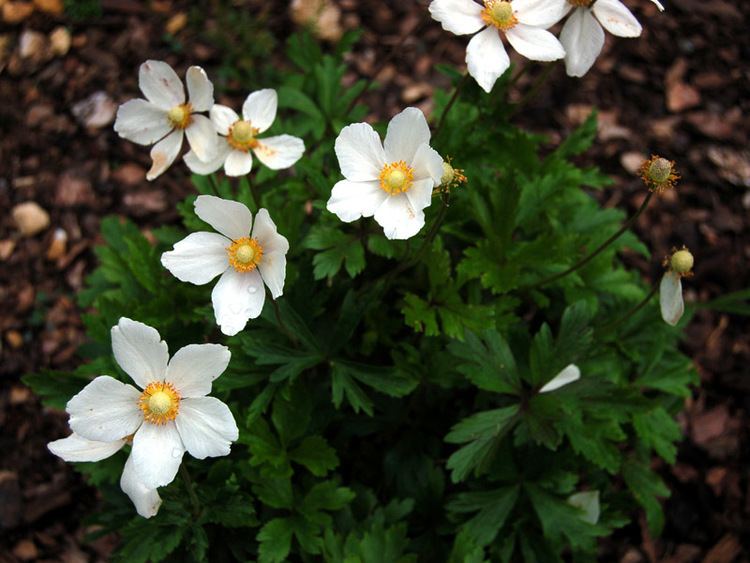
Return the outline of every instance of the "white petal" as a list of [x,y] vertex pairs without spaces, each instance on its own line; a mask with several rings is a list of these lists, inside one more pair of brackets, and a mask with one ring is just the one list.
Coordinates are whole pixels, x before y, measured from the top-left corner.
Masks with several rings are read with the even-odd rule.
[[236,150],[231,150],[228,154],[225,160],[224,167],[226,175],[232,177],[237,177],[249,174],[252,168],[253,161],[251,153],[249,153]]
[[114,129],[121,137],[142,145],[150,145],[161,139],[171,131],[172,127],[167,118],[166,112],[148,101],[141,99],[133,99],[121,105],[118,109]]
[[263,280],[270,291],[273,299],[276,299],[282,295],[286,272],[286,254],[279,252],[264,252],[261,262],[257,266]]
[[370,125],[365,123],[358,123],[346,126],[342,129],[335,142],[335,150],[342,173],[346,179],[354,182],[376,180],[386,162],[385,152],[378,135]]
[[430,178],[433,182],[433,186],[439,185],[443,174],[442,157],[432,148],[425,144],[419,147],[411,163],[416,179]]
[[579,379],[581,375],[580,370],[575,364],[570,364],[560,372],[551,380],[541,388],[540,387],[539,393],[551,392],[575,381]]
[[281,135],[258,140],[258,145],[253,151],[260,161],[268,167],[274,170],[278,170],[288,168],[294,165],[301,157],[305,149],[304,143],[302,139],[289,135]]
[[272,89],[263,89],[250,94],[243,104],[242,111],[244,119],[250,122],[252,126],[256,128],[262,133],[271,127],[275,119],[277,110],[278,98],[276,91]]
[[89,440],[108,442],[119,440],[134,433],[142,423],[143,417],[138,403],[141,393],[136,389],[109,376],[98,376],[67,403],[66,410],[70,415],[69,424],[73,432]]
[[152,149],[150,155],[152,159],[152,166],[147,175],[147,180],[153,180],[162,174],[174,161],[178,155],[182,145],[183,135],[183,130],[175,130],[155,145]]
[[130,499],[133,503],[138,514],[145,518],[150,518],[156,515],[162,502],[160,496],[155,488],[147,488],[140,480],[136,474],[132,455],[128,457],[123,470],[120,481],[120,486],[122,490]]
[[95,462],[108,458],[121,449],[125,442],[123,439],[108,442],[94,441],[84,438],[75,433],[65,438],[48,443],[48,449],[54,454],[60,457],[67,462]]
[[431,133],[424,114],[418,108],[410,107],[405,109],[390,120],[384,142],[384,148],[387,162],[404,161],[408,164],[412,162],[419,146],[429,144]]
[[252,237],[257,239],[264,251],[264,258],[266,252],[279,252],[283,254],[287,253],[289,249],[289,242],[284,236],[278,233],[276,225],[271,218],[267,209],[261,208],[256,215],[252,233]]
[[333,188],[327,204],[327,209],[338,216],[343,222],[350,222],[363,217],[372,217],[389,195],[381,188],[378,180],[365,182],[355,182],[347,180],[343,180],[336,183]]
[[562,45],[554,35],[548,31],[540,28],[525,25],[520,23],[506,32],[507,39],[518,53],[532,60],[541,61],[551,61],[560,59],[565,56],[565,51]]
[[201,232],[194,232],[175,244],[173,250],[162,253],[161,264],[177,278],[182,281],[200,285],[206,284],[223,272],[229,267],[227,248],[232,244],[226,237],[217,233]]
[[472,0],[433,0],[430,4],[428,8],[433,19],[441,23],[444,29],[457,35],[470,34],[474,33],[486,25],[481,17],[482,7]]
[[640,36],[642,29],[641,25],[625,5],[618,0],[597,0],[592,7],[593,13],[605,29],[614,35],[621,37],[636,37]]
[[210,195],[199,195],[194,204],[195,214],[202,220],[210,225],[216,230],[231,239],[235,240],[249,236],[252,224],[252,215],[249,209],[243,204],[236,201],[224,199]]
[[226,106],[218,104],[214,104],[211,108],[209,113],[211,121],[213,122],[218,133],[225,136],[229,134],[229,129],[234,123],[240,119],[237,113],[232,109]]
[[150,383],[163,380],[166,370],[169,357],[167,344],[161,338],[157,330],[143,323],[122,317],[116,326],[111,329],[112,348],[114,356],[118,364],[135,382],[139,387],[144,388]]
[[581,77],[585,75],[593,65],[604,45],[605,37],[603,29],[593,16],[590,10],[583,8],[577,8],[565,23],[560,35],[560,40],[564,47],[566,52],[565,60],[566,72],[568,76]]
[[424,226],[425,221],[424,212],[415,208],[404,193],[396,195],[389,196],[376,211],[374,217],[377,222],[383,227],[386,238],[403,240],[411,237],[418,233],[420,229]]
[[673,272],[667,272],[663,277],[660,283],[660,295],[659,295],[661,314],[664,321],[673,326],[677,325],[684,313],[684,304],[682,292],[681,279],[679,275]]
[[212,122],[206,116],[193,114],[191,124],[184,130],[189,144],[193,152],[198,159],[204,161],[210,161],[215,157],[218,151],[218,147],[219,137]]
[[197,459],[229,455],[231,442],[238,440],[238,428],[231,412],[227,405],[214,397],[189,398],[181,402],[180,412],[175,421],[182,440],[188,452]]
[[494,27],[489,27],[473,37],[467,45],[466,60],[469,74],[475,79],[482,89],[489,93],[492,89],[496,81],[510,66],[509,58],[498,32]]
[[209,111],[214,101],[214,88],[203,69],[197,66],[192,66],[188,68],[186,75],[186,80],[188,92],[188,98],[194,112],[199,112]]
[[131,454],[136,479],[141,482],[144,487],[151,489],[167,485],[172,482],[179,468],[185,450],[174,421],[161,425],[145,422],[134,435]]
[[568,13],[572,6],[567,0],[513,0],[512,5],[514,12],[520,23],[547,29],[558,22]]
[[222,136],[218,140],[218,145],[215,157],[205,162],[200,160],[193,151],[188,152],[183,159],[190,170],[194,173],[202,175],[208,175],[213,173],[220,169],[224,164],[227,157],[233,149]]
[[243,330],[249,319],[258,317],[262,310],[265,298],[265,292],[261,276],[257,269],[250,272],[241,273],[230,267],[221,277],[212,292],[212,301],[216,321],[225,335],[232,336]]
[[660,11],[664,11],[665,9],[662,3],[658,0],[651,0],[657,7]]
[[415,181],[406,193],[407,198],[415,210],[422,211],[432,203],[432,194],[434,186],[434,181],[430,178],[426,178],[426,179]]
[[[194,344],[183,347],[171,358],[165,379],[173,384],[182,398],[201,397],[210,393],[213,380],[217,378],[227,369],[231,356],[231,351],[225,345],[210,344]],[[180,404],[180,414],[181,414],[184,400]]]
[[181,81],[171,66],[162,61],[148,60],[141,65],[139,71],[139,86],[146,98],[160,108],[167,111],[172,108],[185,102],[185,95],[183,86]]
[[580,516],[582,520],[593,525],[597,524],[600,516],[600,510],[599,491],[596,490],[592,491],[585,491],[573,494],[567,498],[567,503],[584,511]]

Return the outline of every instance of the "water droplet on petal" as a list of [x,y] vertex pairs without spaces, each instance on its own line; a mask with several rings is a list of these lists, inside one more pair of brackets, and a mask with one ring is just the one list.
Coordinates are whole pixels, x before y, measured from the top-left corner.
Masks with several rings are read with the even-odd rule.
[[179,458],[182,454],[183,453],[181,449],[177,448],[173,448],[171,454],[173,458]]
[[257,291],[257,287],[253,286],[249,286],[247,289],[247,292],[252,295],[253,293],[254,295]]

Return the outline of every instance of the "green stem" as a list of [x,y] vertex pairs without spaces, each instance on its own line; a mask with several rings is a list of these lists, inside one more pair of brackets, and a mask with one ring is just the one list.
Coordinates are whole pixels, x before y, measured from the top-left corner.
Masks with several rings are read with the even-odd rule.
[[536,97],[544,84],[556,67],[556,63],[549,63],[536,79],[529,90],[518,103],[510,110],[508,118],[509,117],[513,116],[521,110],[531,101]]
[[215,196],[220,197],[221,197],[216,180],[215,176],[213,174],[209,174],[208,176],[209,180],[209,183],[213,192]]
[[635,214],[626,221],[620,229],[605,241],[591,253],[578,261],[570,267],[564,271],[548,277],[526,288],[527,289],[534,289],[560,279],[581,268],[586,265],[603,251],[623,234],[632,227],[638,218],[645,210],[648,206],[653,196],[654,192],[649,192],[647,196]]
[[421,245],[416,252],[412,259],[400,263],[395,269],[390,272],[388,278],[393,277],[415,265],[418,264],[431,245],[447,214],[448,204],[443,200],[441,200],[443,204],[435,220],[432,224]]
[[453,105],[457,100],[461,91],[468,80],[470,74],[465,73],[462,78],[456,86],[452,95],[442,113],[437,126],[432,136],[433,138],[437,137],[443,126],[446,118]]
[[284,332],[292,343],[296,346],[297,345],[297,341],[294,335],[286,326],[282,319],[278,302],[274,299],[272,299],[276,320],[279,326]]
[[600,334],[608,332],[615,328],[632,317],[645,306],[653,297],[657,293],[660,284],[658,280],[653,285],[646,297],[622,316],[614,321],[605,324],[599,328]]
[[202,510],[201,506],[193,487],[193,482],[185,463],[180,464],[180,472],[193,508],[194,516],[198,517]]

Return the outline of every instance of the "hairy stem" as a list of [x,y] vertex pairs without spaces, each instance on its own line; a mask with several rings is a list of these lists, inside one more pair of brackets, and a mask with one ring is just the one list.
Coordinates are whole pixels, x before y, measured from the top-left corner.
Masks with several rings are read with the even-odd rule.
[[536,79],[529,90],[515,106],[510,110],[509,117],[514,115],[520,111],[539,94],[540,90],[556,67],[556,63],[548,63],[544,69]]
[[454,104],[457,100],[461,92],[469,77],[468,73],[466,73],[455,87],[452,95],[442,113],[437,126],[432,136],[436,138],[444,125],[446,117]]
[[185,485],[193,510],[195,518],[199,516],[202,510],[201,506],[193,487],[193,482],[185,463],[180,464],[180,473]]

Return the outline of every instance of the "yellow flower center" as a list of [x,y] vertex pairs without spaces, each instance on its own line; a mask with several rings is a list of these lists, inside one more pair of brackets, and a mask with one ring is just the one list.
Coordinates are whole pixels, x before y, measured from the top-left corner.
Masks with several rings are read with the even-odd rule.
[[660,193],[667,189],[673,188],[679,177],[675,170],[674,162],[653,154],[650,159],[644,162],[641,167],[640,171],[642,179],[648,188],[652,191]]
[[485,0],[485,7],[481,14],[482,19],[487,25],[491,25],[505,32],[518,24],[518,20],[514,12],[510,1],[500,0]]
[[261,261],[263,254],[263,248],[255,238],[244,237],[233,242],[227,249],[230,264],[239,272],[248,272],[254,270]]
[[192,122],[192,108],[190,104],[186,103],[171,108],[167,114],[167,117],[172,126],[178,129],[184,129]]
[[258,142],[255,137],[259,133],[259,129],[252,126],[249,121],[242,120],[238,120],[230,127],[227,138],[227,141],[234,149],[246,152],[258,146]]
[[592,5],[594,0],[567,0],[569,4],[570,4],[576,7],[589,7]]
[[179,411],[180,395],[172,384],[167,382],[152,382],[144,390],[139,400],[139,405],[144,415],[144,420],[153,424],[162,425],[175,419]]
[[686,275],[692,270],[694,263],[694,257],[687,249],[683,248],[684,249],[674,252],[670,260],[671,270],[681,275]]
[[386,165],[383,167],[379,176],[381,189],[392,195],[405,192],[410,188],[413,182],[413,169],[403,161],[397,161]]

